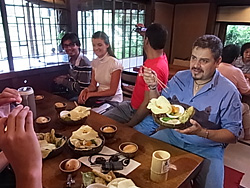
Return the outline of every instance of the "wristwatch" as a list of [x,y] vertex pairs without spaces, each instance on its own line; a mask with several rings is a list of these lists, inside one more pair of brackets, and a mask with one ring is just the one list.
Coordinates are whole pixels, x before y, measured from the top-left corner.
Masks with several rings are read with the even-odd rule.
[[147,87],[150,89],[148,90],[156,90],[157,86],[158,85],[152,85],[154,86],[151,85]]

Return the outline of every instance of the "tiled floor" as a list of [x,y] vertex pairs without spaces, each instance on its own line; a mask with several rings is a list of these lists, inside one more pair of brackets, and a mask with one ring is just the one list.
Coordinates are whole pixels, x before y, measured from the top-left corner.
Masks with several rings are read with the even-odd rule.
[[238,142],[235,144],[229,144],[225,151],[224,159],[224,163],[225,165],[235,169],[244,173],[245,173],[241,182],[241,185],[246,188],[250,188],[250,141],[248,141],[249,145]]

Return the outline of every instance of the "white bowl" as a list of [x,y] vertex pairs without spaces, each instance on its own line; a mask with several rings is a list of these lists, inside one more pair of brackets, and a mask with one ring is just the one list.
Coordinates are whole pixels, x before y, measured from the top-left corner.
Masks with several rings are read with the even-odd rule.
[[173,118],[177,118],[182,114],[184,113],[185,109],[180,105],[173,104],[172,106],[177,107],[179,108],[179,112],[178,115],[173,115],[167,114],[168,117]]

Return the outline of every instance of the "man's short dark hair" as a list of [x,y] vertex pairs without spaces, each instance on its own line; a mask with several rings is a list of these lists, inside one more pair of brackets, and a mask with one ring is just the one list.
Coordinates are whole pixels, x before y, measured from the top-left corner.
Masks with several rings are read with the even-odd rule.
[[168,33],[166,29],[160,24],[154,23],[155,24],[151,24],[147,29],[145,35],[145,37],[147,37],[150,44],[153,49],[158,50],[163,49],[167,40]]
[[217,61],[220,57],[222,53],[222,50],[223,46],[221,41],[217,36],[213,35],[204,35],[196,39],[196,40],[193,44],[192,50],[193,49],[196,47],[199,47],[204,49],[206,48],[210,49],[212,53],[215,60]]
[[63,42],[67,40],[69,40],[73,43],[80,47],[80,41],[76,33],[69,32],[65,34],[61,40],[61,44],[63,47]]
[[238,59],[238,57],[240,53],[240,47],[236,45],[232,44],[228,44],[230,45],[225,46],[222,51],[222,61],[223,63],[227,63],[231,64],[237,57]]
[[241,50],[241,55],[243,58],[244,51],[250,48],[250,43],[246,43],[242,45]]

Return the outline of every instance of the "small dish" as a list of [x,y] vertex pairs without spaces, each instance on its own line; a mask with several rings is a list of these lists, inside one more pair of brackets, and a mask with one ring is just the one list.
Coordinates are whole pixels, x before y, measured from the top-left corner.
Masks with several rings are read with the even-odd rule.
[[77,171],[81,166],[81,162],[79,160],[75,159],[66,159],[62,161],[59,165],[59,169],[63,172],[68,173],[72,173]]
[[51,120],[52,119],[48,116],[42,116],[38,117],[35,121],[38,126],[39,124],[39,127],[42,127],[47,126],[47,125]]
[[59,113],[64,110],[66,109],[67,103],[61,102],[56,102],[55,104],[55,108],[58,113]]
[[102,133],[104,137],[108,139],[109,138],[113,138],[115,135],[117,131],[117,127],[115,125],[107,124],[109,125],[105,125],[100,128],[100,130]]
[[67,114],[70,112],[68,111],[64,111],[64,110],[60,112],[59,117],[60,122],[61,122],[66,125],[81,125],[85,124],[85,122],[87,118],[87,116],[80,119],[76,121],[74,121],[69,118],[61,118],[65,115],[63,114]]
[[175,104],[171,105],[172,107],[172,112],[169,114],[167,114],[168,117],[173,118],[177,118],[184,113],[185,109],[180,105]]
[[132,142],[125,142],[119,145],[119,149],[120,153],[123,153],[121,154],[128,158],[131,158],[135,157],[136,154],[138,150],[138,145]]
[[37,103],[41,102],[44,98],[44,95],[36,95],[35,98],[36,103]]

